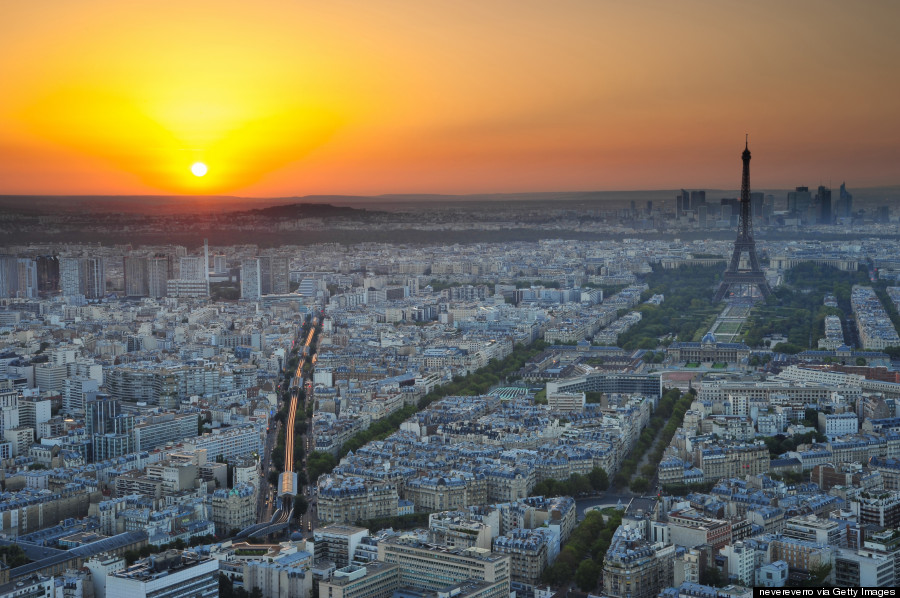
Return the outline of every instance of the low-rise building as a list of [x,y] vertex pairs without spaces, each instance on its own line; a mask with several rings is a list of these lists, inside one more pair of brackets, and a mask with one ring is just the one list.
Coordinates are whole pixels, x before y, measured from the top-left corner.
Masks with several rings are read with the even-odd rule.
[[108,579],[106,589],[107,596],[119,596],[131,598],[154,598],[162,595],[168,598],[186,598],[200,596],[215,596],[218,592],[218,562],[210,557],[201,557],[193,553],[171,550],[163,553],[142,559],[129,567],[111,574]]
[[323,580],[319,582],[319,597],[324,598],[390,598],[400,588],[401,576],[401,569],[398,565],[383,563],[375,561],[362,566],[350,565],[335,570],[330,580]]

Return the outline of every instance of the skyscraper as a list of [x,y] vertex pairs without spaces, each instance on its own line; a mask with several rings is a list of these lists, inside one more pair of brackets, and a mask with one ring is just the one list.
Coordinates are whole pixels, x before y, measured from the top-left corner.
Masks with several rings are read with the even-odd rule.
[[787,193],[787,211],[792,215],[804,217],[805,216],[812,199],[808,187],[796,187],[795,191]]
[[59,291],[60,287],[60,278],[59,261],[58,257],[54,255],[48,256],[39,256],[36,258],[38,282],[38,290],[40,294],[47,294]]
[[0,255],[0,297],[15,297],[18,289],[18,270],[17,257],[10,255]]
[[85,258],[82,260],[83,282],[84,294],[86,298],[100,298],[104,296],[106,287],[105,270],[105,262],[103,258]]
[[149,295],[149,266],[147,257],[135,256],[126,256],[124,259],[124,270],[125,292],[126,296],[130,296],[143,297]]
[[180,273],[179,278],[183,280],[206,280],[206,270],[203,266],[203,258],[196,256],[186,256],[180,258]]
[[18,287],[17,296],[23,298],[34,298],[38,296],[38,288],[37,265],[35,261],[30,258],[18,258],[17,263]]
[[706,205],[706,198],[705,191],[701,190],[697,191],[690,191],[690,209],[697,211],[700,205]]
[[261,298],[261,286],[260,259],[244,259],[241,264],[241,298],[253,300]]
[[158,255],[148,259],[148,296],[157,298],[166,296],[167,290],[167,283],[169,276],[169,258],[163,255]]
[[290,261],[288,257],[276,256],[272,256],[272,292],[275,294],[285,294],[289,292]]
[[124,455],[135,451],[136,447],[133,433],[134,427],[134,416],[122,414],[118,400],[105,395],[98,395],[96,399],[88,401],[85,405],[85,418],[86,430],[91,441],[93,462],[100,461]]
[[228,273],[227,264],[227,257],[224,255],[215,255],[213,258],[214,266],[214,270],[215,274],[220,275]]
[[832,224],[832,208],[831,189],[824,186],[819,186],[818,189],[816,200],[818,219],[819,224]]
[[842,182],[839,193],[839,198],[836,205],[835,213],[835,217],[840,218],[852,217],[853,205],[853,196],[846,189],[845,183]]
[[89,258],[65,257],[60,259],[60,286],[64,296],[73,296],[82,295],[86,298],[93,299],[104,297],[105,289],[105,271],[103,258]]
[[683,188],[680,194],[678,197],[681,201],[681,206],[682,214],[693,209],[691,202],[691,193]]
[[260,287],[260,295],[267,295],[272,293],[272,256],[259,256],[258,259],[259,265]]
[[761,192],[752,192],[750,195],[751,211],[753,218],[763,218],[763,209],[765,194]]

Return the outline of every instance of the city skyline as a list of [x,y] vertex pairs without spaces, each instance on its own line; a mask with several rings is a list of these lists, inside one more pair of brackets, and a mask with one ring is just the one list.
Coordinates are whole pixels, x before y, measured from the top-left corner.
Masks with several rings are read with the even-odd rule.
[[320,194],[465,193],[735,187],[739,140],[748,131],[755,150],[756,188],[789,188],[848,180],[858,188],[896,184],[893,166],[900,157],[900,123],[892,106],[899,87],[893,72],[900,46],[891,34],[900,9],[891,3],[758,3],[750,4],[691,2],[677,8],[653,1],[640,6],[573,2],[551,9],[540,4],[388,4],[267,2],[261,5],[157,2],[136,8],[99,0],[70,6],[27,2],[10,8],[0,30],[4,51],[0,67],[8,91],[0,101],[0,194],[228,194],[252,197]]

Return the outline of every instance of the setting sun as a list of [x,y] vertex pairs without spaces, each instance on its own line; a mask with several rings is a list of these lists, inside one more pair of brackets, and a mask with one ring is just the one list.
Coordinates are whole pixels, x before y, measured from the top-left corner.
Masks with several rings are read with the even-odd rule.
[[197,162],[191,165],[191,172],[197,177],[202,177],[207,174],[208,169],[207,165],[201,162]]

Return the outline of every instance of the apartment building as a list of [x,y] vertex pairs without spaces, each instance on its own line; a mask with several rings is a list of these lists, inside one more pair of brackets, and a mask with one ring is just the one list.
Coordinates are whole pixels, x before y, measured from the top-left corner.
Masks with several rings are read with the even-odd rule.
[[479,548],[453,549],[438,545],[423,543],[414,535],[409,534],[394,538],[390,538],[378,543],[378,560],[387,563],[399,565],[401,569],[401,584],[429,590],[439,590],[449,585],[463,582],[472,579],[494,584],[490,593],[492,598],[508,597],[510,580],[510,557]]

